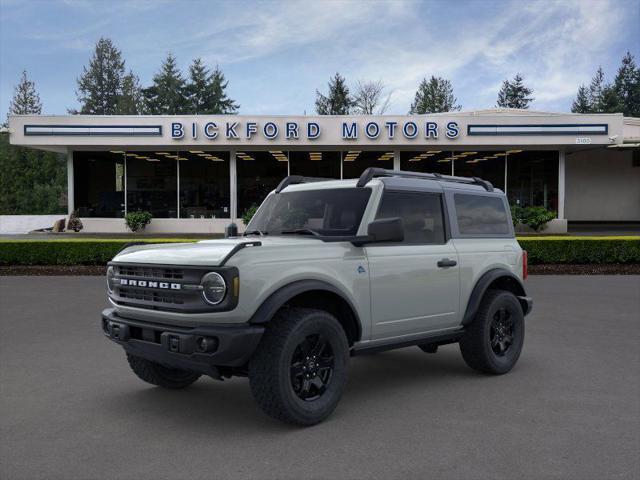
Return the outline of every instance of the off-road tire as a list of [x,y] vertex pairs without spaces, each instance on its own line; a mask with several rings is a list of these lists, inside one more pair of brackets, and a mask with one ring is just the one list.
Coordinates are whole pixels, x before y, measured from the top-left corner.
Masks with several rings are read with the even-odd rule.
[[[251,391],[256,401],[267,415],[284,422],[304,426],[317,424],[329,416],[335,408],[346,386],[349,355],[349,346],[344,330],[335,317],[326,311],[315,309],[285,307],[278,312],[269,324],[249,364],[249,376]],[[329,379],[319,397],[315,399],[305,400],[296,393],[294,383],[299,387],[293,370],[295,361],[302,345],[314,338],[323,338],[330,348],[324,348],[324,352],[330,351],[333,359]]]
[[197,380],[201,375],[197,373],[189,371],[169,368],[155,362],[129,354],[127,354],[127,359],[130,366],[134,373],[142,380],[150,384],[170,389],[179,389],[186,388]]
[[[468,366],[483,373],[500,375],[509,372],[517,361],[521,353],[524,341],[524,317],[521,305],[513,293],[501,290],[489,290],[485,295],[475,318],[467,328],[459,343],[462,355]],[[501,310],[508,312],[512,323],[512,342],[502,354],[496,353],[495,349],[501,350],[501,345],[492,346],[492,337],[495,341],[495,329],[491,328],[498,320]]]

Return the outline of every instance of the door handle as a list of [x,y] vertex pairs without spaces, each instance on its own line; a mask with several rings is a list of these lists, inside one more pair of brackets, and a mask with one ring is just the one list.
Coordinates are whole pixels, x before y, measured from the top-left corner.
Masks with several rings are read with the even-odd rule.
[[437,266],[440,268],[444,268],[453,267],[457,265],[457,261],[448,259],[449,258],[444,258],[437,262]]

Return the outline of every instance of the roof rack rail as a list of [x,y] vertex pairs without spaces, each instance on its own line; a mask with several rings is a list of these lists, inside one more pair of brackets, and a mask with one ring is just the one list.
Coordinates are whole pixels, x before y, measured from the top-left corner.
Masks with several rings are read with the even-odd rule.
[[356,186],[360,188],[364,187],[371,179],[378,177],[395,177],[410,178],[427,179],[439,181],[466,184],[472,184],[479,185],[489,192],[493,192],[494,188],[490,182],[477,177],[463,177],[444,175],[437,173],[425,173],[405,171],[392,170],[374,167],[369,167],[360,176]]
[[275,193],[279,193],[285,188],[290,185],[308,183],[333,180],[336,180],[332,178],[311,177],[307,177],[299,175],[289,175],[282,180],[275,189]]

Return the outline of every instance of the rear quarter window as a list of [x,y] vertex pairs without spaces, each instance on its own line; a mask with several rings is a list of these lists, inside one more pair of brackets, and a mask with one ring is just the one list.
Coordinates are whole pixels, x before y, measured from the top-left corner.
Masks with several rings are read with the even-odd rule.
[[502,197],[465,194],[455,194],[454,199],[456,215],[459,233],[462,235],[481,235],[485,236],[496,235],[504,236],[511,233],[510,223],[510,217],[507,213]]

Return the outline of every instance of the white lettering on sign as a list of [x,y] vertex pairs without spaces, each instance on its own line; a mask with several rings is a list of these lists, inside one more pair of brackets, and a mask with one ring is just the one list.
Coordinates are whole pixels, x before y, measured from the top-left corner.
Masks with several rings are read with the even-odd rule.
[[592,139],[588,137],[577,137],[575,143],[578,144],[590,144],[592,143]]

